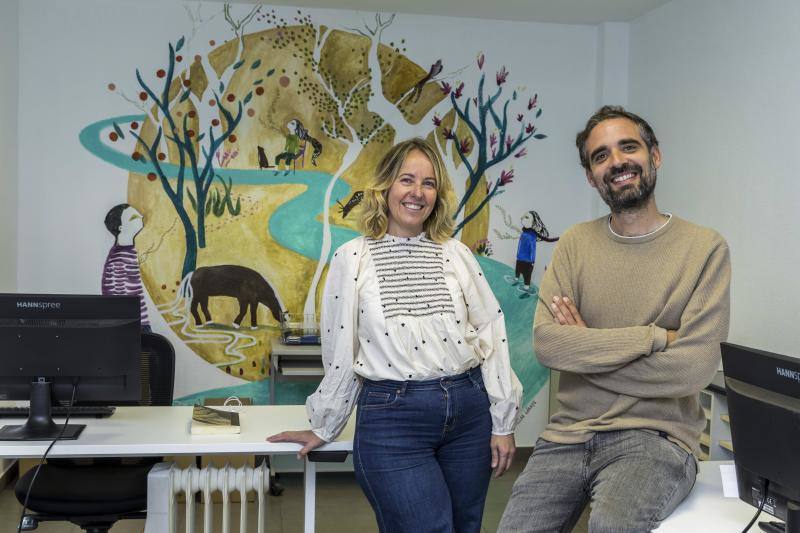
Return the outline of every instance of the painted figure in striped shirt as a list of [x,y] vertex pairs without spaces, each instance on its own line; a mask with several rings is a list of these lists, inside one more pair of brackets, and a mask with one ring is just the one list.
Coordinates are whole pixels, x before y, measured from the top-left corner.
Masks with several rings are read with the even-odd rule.
[[105,295],[135,295],[140,297],[141,322],[142,328],[149,331],[150,327],[146,304],[143,296],[144,292],[138,259],[134,241],[137,234],[143,229],[144,218],[136,209],[128,204],[120,204],[111,208],[105,218],[105,226],[115,239],[114,245],[110,249],[104,265],[102,277],[101,292]]

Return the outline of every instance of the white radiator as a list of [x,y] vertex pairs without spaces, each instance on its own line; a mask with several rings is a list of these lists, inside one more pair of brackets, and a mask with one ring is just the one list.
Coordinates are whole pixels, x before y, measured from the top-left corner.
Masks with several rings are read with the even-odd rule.
[[[177,533],[178,504],[176,496],[180,493],[185,493],[185,533],[200,533],[195,524],[195,493],[203,493],[203,510],[203,533],[216,533],[213,528],[213,504],[211,498],[213,492],[220,491],[222,500],[222,526],[221,533],[231,533],[230,520],[234,505],[230,504],[230,494],[235,491],[240,493],[239,514],[239,533],[257,532],[264,533],[266,527],[267,501],[266,496],[269,489],[269,468],[263,463],[259,466],[246,466],[237,468],[226,466],[219,468],[209,466],[199,469],[195,466],[180,469],[172,463],[159,463],[153,467],[148,476],[147,515],[144,533]],[[247,518],[247,494],[250,490],[256,492],[256,501],[249,504],[258,506],[257,520],[254,528],[248,529]]]

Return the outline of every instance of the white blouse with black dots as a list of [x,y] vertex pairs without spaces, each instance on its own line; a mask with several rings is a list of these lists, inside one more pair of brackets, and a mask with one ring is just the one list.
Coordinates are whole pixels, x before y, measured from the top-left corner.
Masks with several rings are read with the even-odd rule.
[[522,395],[522,387],[511,367],[503,313],[471,251],[453,238],[439,245],[422,234],[411,238],[387,236],[379,240],[360,237],[341,245],[332,258],[323,295],[321,320],[322,354],[325,376],[317,390],[305,402],[313,432],[326,441],[334,440],[344,427],[357,399],[362,377],[374,380],[426,380],[459,374],[479,365],[491,405],[492,433],[498,435],[513,433]]

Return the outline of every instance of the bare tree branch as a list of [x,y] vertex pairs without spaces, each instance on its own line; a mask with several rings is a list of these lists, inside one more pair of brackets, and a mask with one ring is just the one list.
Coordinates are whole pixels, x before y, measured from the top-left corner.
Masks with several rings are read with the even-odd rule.
[[366,38],[370,38],[370,35],[369,35],[362,30],[357,28],[346,27],[343,29],[357,33],[362,36]]

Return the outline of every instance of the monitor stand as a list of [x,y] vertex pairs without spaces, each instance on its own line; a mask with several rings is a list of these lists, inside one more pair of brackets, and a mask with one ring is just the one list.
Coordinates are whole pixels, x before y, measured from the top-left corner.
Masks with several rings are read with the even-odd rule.
[[65,429],[63,424],[57,425],[53,420],[51,414],[51,381],[33,381],[30,386],[30,401],[29,416],[24,425],[7,425],[0,429],[0,441],[41,440],[76,440],[86,425],[82,424],[68,424]]

